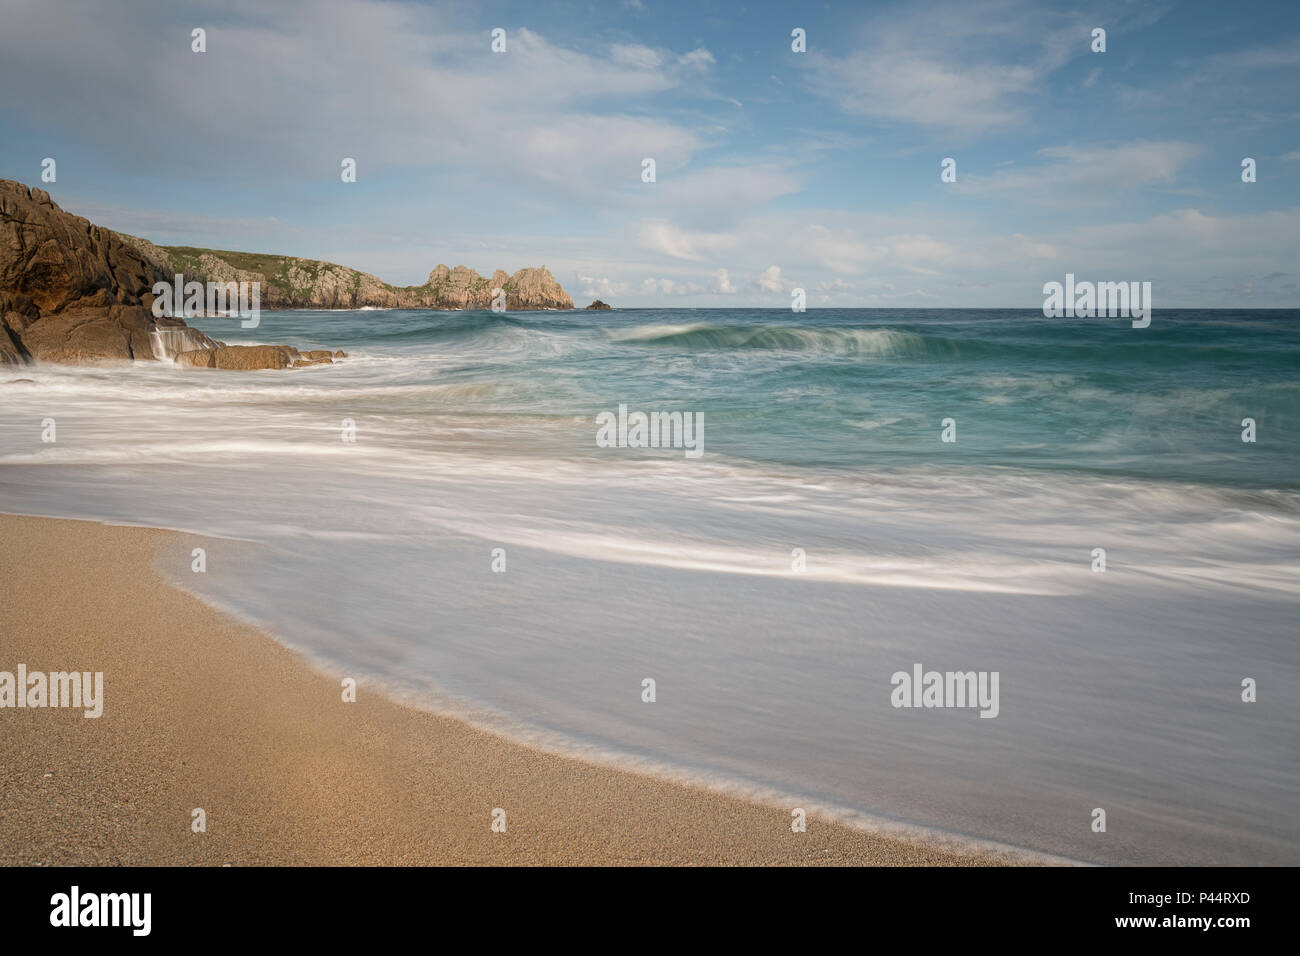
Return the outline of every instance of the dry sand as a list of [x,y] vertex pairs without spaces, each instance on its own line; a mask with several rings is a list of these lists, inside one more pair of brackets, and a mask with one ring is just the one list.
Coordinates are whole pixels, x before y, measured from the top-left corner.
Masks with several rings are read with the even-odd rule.
[[[0,863],[36,865],[107,864],[983,864],[995,860],[939,845],[884,836],[809,817],[807,833],[791,833],[790,808],[757,805],[726,795],[534,750],[455,719],[396,704],[362,681],[357,703],[342,703],[339,678],[323,674],[266,635],[232,620],[167,584],[151,566],[155,550],[172,532],[0,514],[0,671],[85,670],[104,672],[104,716],[87,720],[80,710],[0,708]],[[191,809],[206,810],[207,833],[191,833]],[[505,808],[507,832],[491,832],[491,813]]]

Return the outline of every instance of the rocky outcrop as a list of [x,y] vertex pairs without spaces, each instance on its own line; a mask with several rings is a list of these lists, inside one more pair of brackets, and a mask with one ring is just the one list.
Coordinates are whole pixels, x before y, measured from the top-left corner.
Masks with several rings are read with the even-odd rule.
[[294,347],[265,345],[241,346],[219,344],[215,347],[182,352],[175,357],[176,364],[184,367],[247,371],[263,369],[280,369],[332,363],[333,356],[344,357],[344,352],[332,353],[326,350],[300,351]]
[[[153,316],[153,283],[174,279],[169,255],[146,240],[120,234],[63,211],[45,191],[0,179],[0,364],[21,364],[32,361],[74,364],[161,359],[191,352],[217,352],[227,347],[177,318]],[[269,364],[254,366],[255,356],[246,356],[241,367],[284,367],[318,362],[288,348],[293,355],[288,365],[279,364],[278,356],[257,352]]]
[[611,310],[613,307],[601,300],[597,299],[584,308],[588,310]]
[[505,309],[510,310],[573,309],[573,302],[546,267],[520,269],[511,276],[498,269],[490,279],[483,278],[475,271],[459,265],[452,270],[440,263],[430,274],[424,288],[429,291],[418,296],[429,303],[428,307],[460,309],[489,309],[500,293],[505,293]]
[[545,267],[519,269],[512,275],[498,269],[489,279],[464,266],[438,265],[421,286],[397,287],[386,283],[373,275],[328,262],[298,258],[185,247],[154,247],[146,240],[129,237],[161,256],[164,270],[185,276],[185,281],[259,281],[263,309],[311,308],[336,309],[382,308],[451,309],[490,309],[500,290],[505,296],[506,310],[573,309],[573,301]]
[[12,364],[35,360],[78,364],[106,360],[152,359],[157,328],[186,325],[179,319],[156,320],[151,314],[152,284],[162,277],[156,264],[113,232],[63,211],[41,189],[30,189],[16,182],[0,179],[0,362]]

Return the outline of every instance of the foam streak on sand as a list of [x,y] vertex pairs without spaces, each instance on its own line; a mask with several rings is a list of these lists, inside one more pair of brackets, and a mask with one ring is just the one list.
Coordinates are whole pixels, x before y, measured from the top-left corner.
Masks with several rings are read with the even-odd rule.
[[[726,795],[534,750],[452,719],[395,704],[363,681],[356,704],[343,704],[337,678],[317,672],[275,642],[165,585],[150,568],[155,549],[176,533],[0,514],[0,577],[6,582],[7,606],[0,627],[4,655],[50,671],[59,661],[86,659],[102,672],[114,705],[97,721],[82,720],[80,712],[11,709],[0,714],[0,864],[601,864],[634,863],[790,864],[810,863],[967,864],[1015,858],[997,849],[910,840],[814,819],[803,834],[790,831],[790,808],[746,802]],[[507,811],[507,833],[492,833],[491,813],[497,806]],[[206,811],[207,833],[190,832],[191,810]]]

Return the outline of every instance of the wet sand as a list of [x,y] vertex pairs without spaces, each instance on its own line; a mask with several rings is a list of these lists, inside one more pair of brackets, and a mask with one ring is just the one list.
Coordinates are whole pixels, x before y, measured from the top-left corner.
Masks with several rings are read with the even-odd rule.
[[[722,793],[532,749],[463,722],[397,703],[361,679],[355,704],[343,702],[339,676],[322,673],[263,633],[230,619],[165,582],[152,566],[155,550],[176,532],[0,514],[0,671],[103,671],[103,716],[88,720],[80,709],[0,709],[0,863],[12,865],[341,865],[402,864],[986,865],[1012,858],[939,841],[901,839],[809,816],[806,833],[791,832],[791,807],[763,806]],[[195,808],[206,813],[206,832],[192,832]],[[495,809],[505,810],[505,833],[491,829]]]

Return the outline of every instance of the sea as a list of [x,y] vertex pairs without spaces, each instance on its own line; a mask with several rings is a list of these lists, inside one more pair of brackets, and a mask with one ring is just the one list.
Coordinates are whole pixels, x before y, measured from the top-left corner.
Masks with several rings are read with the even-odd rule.
[[[255,329],[221,316],[191,322],[221,341],[346,350],[338,363],[286,371],[222,372],[143,362],[122,368],[0,367],[0,511],[172,528],[185,533],[156,558],[164,579],[263,629],[332,674],[544,747],[825,814],[862,827],[1103,864],[1300,864],[1300,310],[1158,310],[1145,330],[1124,319],[1046,319],[1040,310],[619,309],[607,312],[265,311]],[[996,717],[970,706],[896,707],[896,675],[932,671],[999,675]],[[702,452],[598,442],[599,419],[633,412],[689,414]]]

